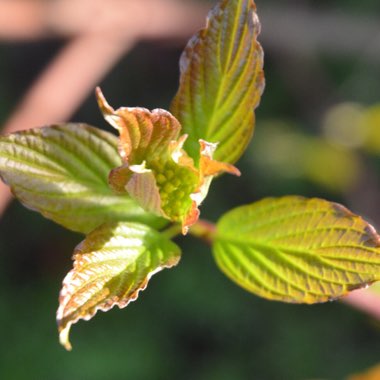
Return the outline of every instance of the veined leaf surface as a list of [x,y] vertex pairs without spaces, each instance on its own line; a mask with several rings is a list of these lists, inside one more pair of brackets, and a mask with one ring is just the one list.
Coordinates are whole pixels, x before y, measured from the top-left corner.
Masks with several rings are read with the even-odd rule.
[[270,198],[232,210],[222,217],[218,224],[214,247],[214,257],[221,270],[232,280],[250,292],[269,299],[297,303],[313,303],[336,299],[352,290],[366,286],[380,279],[380,239],[373,227],[341,205],[318,199],[307,199],[295,196],[279,198]]
[[105,222],[121,220],[134,220],[158,226],[162,224],[162,220],[145,212],[129,197],[125,195],[121,196],[115,195],[108,185],[108,175],[111,170],[122,163],[117,150],[118,138],[112,134],[84,124],[62,124],[49,127],[31,129],[0,137],[0,174],[3,179],[11,188],[16,197],[27,207],[40,212],[44,216],[72,230],[87,233]]
[[195,160],[198,156],[198,139],[219,144],[214,156],[215,160],[231,163],[235,163],[244,151],[251,138],[254,127],[254,109],[258,106],[264,87],[263,60],[263,51],[257,40],[260,29],[260,24],[256,12],[256,8],[253,0],[225,0],[219,2],[209,13],[207,25],[190,40],[181,58],[180,65],[181,73],[179,89],[172,103],[171,111],[178,119],[182,125],[183,131],[189,135],[185,148]]
[[163,235],[145,225],[134,223],[121,223],[106,224],[93,231],[76,249],[74,253],[74,267],[68,274],[64,280],[60,296],[60,304],[57,314],[57,319],[61,345],[70,350],[69,335],[70,326],[80,319],[88,320],[92,318],[98,310],[106,311],[115,306],[123,308],[136,299],[140,291],[145,289],[152,275],[165,268],[169,268],[176,265],[180,258],[180,248]]

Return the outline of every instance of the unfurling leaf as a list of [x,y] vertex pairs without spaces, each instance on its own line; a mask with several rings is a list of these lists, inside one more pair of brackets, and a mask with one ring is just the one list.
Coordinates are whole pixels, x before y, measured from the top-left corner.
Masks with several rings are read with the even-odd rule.
[[212,156],[216,146],[200,139],[199,144],[199,167],[195,166],[193,161],[183,148],[187,135],[180,136],[181,126],[175,117],[165,110],[159,109],[151,111],[144,108],[130,108],[124,107],[114,110],[106,101],[100,90],[97,89],[98,102],[105,119],[120,132],[119,152],[124,164],[114,169],[110,174],[109,179],[111,187],[117,192],[121,193],[126,192],[146,210],[175,222],[181,222],[185,234],[189,226],[197,221],[199,214],[198,207],[205,197],[213,177],[223,172],[239,175],[239,171],[231,165],[213,161]]
[[180,248],[163,235],[147,226],[135,223],[114,223],[101,226],[88,235],[86,239],[77,247],[74,253],[74,267],[64,279],[59,301],[60,303],[57,313],[57,319],[60,336],[60,341],[67,349],[71,349],[69,338],[70,327],[80,319],[88,320],[92,318],[98,310],[106,311],[115,306],[123,308],[136,299],[140,291],[145,289],[149,280],[154,274],[163,269],[175,266],[180,258]]
[[0,174],[4,181],[9,184],[14,194],[23,204],[71,230],[86,233],[106,222],[122,220],[129,220],[138,221],[155,226],[162,226],[165,221],[147,213],[141,208],[129,197],[115,195],[108,185],[108,174],[111,169],[121,164],[117,149],[117,138],[112,134],[84,124],[63,124],[49,127],[31,129],[0,137]]
[[198,153],[198,140],[202,139],[214,143],[220,143],[214,157],[218,161],[235,163],[243,153],[252,136],[254,125],[254,109],[258,106],[264,87],[263,60],[263,51],[257,40],[260,29],[260,25],[253,0],[225,0],[219,2],[209,14],[207,25],[190,40],[181,58],[180,65],[181,73],[179,90],[172,103],[171,111],[179,120],[183,128],[183,132],[189,135],[185,148],[196,161]]
[[372,226],[340,205],[319,199],[307,199],[295,196],[289,196],[281,198],[269,198],[253,204],[232,210],[222,217],[218,224],[214,247],[214,257],[221,270],[232,280],[247,290],[268,299],[298,303],[313,303],[336,299],[352,290],[366,286],[380,279],[380,238]]

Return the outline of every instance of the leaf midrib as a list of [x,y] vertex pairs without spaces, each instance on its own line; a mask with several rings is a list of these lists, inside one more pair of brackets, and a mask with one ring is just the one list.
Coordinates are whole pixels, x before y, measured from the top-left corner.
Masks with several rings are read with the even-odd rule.
[[[306,250],[302,250],[297,247],[292,246],[276,245],[272,244],[268,241],[257,239],[253,240],[246,236],[242,238],[219,236],[215,239],[217,241],[229,244],[233,244],[245,247],[250,244],[254,249],[259,249],[265,250],[269,249],[273,252],[282,251],[290,255],[297,255],[307,257],[311,257],[317,259],[323,258],[330,259],[350,261],[358,263],[369,263],[369,261],[362,260],[357,258],[354,259],[346,257],[344,258],[340,256],[332,256],[330,255],[326,256],[315,253],[315,251],[325,248],[324,246],[313,248],[305,248]],[[339,244],[335,246],[329,246],[329,248],[350,248],[364,250],[373,254],[378,254],[380,259],[380,252],[374,248],[366,247],[352,244],[340,245]]]
[[[225,87],[226,82],[229,80],[228,75],[230,69],[228,64],[231,60],[236,61],[237,57],[233,58],[231,57],[238,27],[239,27],[239,23],[237,21],[241,15],[239,11],[236,11],[234,16],[233,31],[231,41],[229,45],[229,50],[227,56],[226,63],[224,67],[224,71],[220,73],[220,84],[218,87],[217,92],[215,96],[215,100],[210,115],[211,115],[207,126],[205,140],[209,139],[210,134],[212,134],[215,129],[215,120],[217,112],[216,111],[221,101],[221,97],[223,96],[223,91]],[[221,46],[220,38],[220,34],[219,32],[218,45],[218,49],[220,52],[220,44]],[[243,6],[243,1],[239,1],[238,10]],[[240,51],[241,40],[239,40],[239,46],[238,51]],[[224,66],[219,63],[219,67],[221,68]],[[249,13],[251,12],[250,7],[247,12]],[[228,7],[227,1],[225,6]]]

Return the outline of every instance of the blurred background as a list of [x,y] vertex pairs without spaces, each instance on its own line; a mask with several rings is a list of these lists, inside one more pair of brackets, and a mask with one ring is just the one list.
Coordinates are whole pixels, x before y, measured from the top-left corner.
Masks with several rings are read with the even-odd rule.
[[[137,301],[126,308],[98,314],[90,323],[80,322],[72,328],[73,352],[67,353],[58,343],[55,318],[61,281],[71,266],[71,253],[83,236],[65,230],[15,202],[10,203],[6,190],[1,188],[0,213],[0,379],[92,379],[132,379],[136,380],[155,379],[239,380],[252,379],[345,379],[380,363],[380,306],[372,301],[372,310],[363,310],[338,302],[311,306],[291,305],[263,300],[240,289],[221,274],[214,264],[209,248],[191,238],[179,239],[185,253],[179,266],[155,276]],[[262,24],[261,40],[266,54],[265,68],[267,85],[257,116],[255,136],[249,148],[237,165],[244,175],[240,178],[225,176],[215,182],[202,209],[202,217],[215,221],[230,208],[266,197],[293,194],[321,197],[343,203],[380,228],[380,3],[376,0],[303,0],[256,0]],[[99,83],[112,106],[168,107],[178,85],[178,59],[188,38],[202,25],[211,2],[191,0],[0,0],[0,117],[3,133],[65,120],[85,122],[107,129],[95,102],[93,90]]]

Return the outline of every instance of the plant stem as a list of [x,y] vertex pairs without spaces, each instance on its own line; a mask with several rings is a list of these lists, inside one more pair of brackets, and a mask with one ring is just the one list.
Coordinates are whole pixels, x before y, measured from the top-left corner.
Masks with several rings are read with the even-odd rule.
[[162,230],[162,234],[166,236],[168,239],[172,239],[182,233],[182,228],[180,224],[173,224],[163,231]]
[[216,227],[214,223],[204,220],[199,220],[196,224],[191,227],[189,231],[190,234],[206,242],[207,244],[211,245],[213,242],[215,238],[216,231]]
[[[188,233],[202,240],[211,245],[213,243],[216,230],[216,225],[211,222],[204,220],[198,220],[198,222],[192,226],[191,226]],[[182,232],[182,228],[180,224],[173,224],[163,231],[162,232],[168,239],[172,239],[181,234]]]

